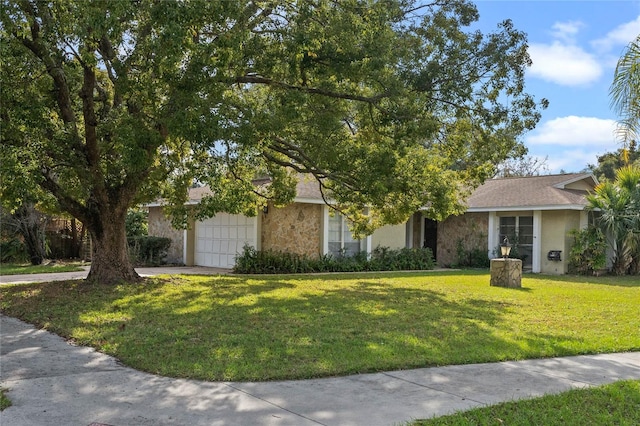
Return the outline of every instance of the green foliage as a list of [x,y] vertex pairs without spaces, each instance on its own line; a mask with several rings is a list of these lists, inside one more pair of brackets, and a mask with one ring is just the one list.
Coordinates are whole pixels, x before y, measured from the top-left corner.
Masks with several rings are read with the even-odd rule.
[[590,209],[598,212],[596,224],[602,231],[613,254],[612,265],[612,272],[616,275],[623,275],[627,273],[640,273],[640,268],[634,270],[640,263],[636,260],[640,259],[640,166],[633,166],[629,165],[617,170],[615,181],[606,181],[599,184],[595,189],[594,193],[587,196]]
[[589,165],[589,170],[596,176],[598,180],[603,181],[608,180],[614,182],[616,171],[628,164],[635,164],[640,167],[640,151],[635,140],[631,140],[626,147],[618,149],[616,152],[610,153],[612,152],[606,153],[598,157],[598,161],[597,165]]
[[[479,243],[484,236],[480,235],[476,238],[458,239],[456,242],[457,267],[488,268],[490,265],[490,260],[486,249],[479,248],[480,244]],[[472,247],[468,247],[470,239],[474,240],[477,244],[474,243]]]
[[597,273],[606,267],[606,250],[607,246],[605,236],[599,228],[593,226],[580,230],[576,229],[571,231],[570,235],[574,237],[575,241],[571,248],[569,256],[569,267],[571,272],[586,275],[592,275]]
[[125,225],[126,229],[126,233],[127,237],[137,237],[144,236],[148,235],[148,211],[141,209],[130,209],[127,213]]
[[12,405],[11,401],[6,395],[7,390],[3,388],[0,388],[0,411],[2,411]]
[[455,265],[459,267],[482,268],[488,268],[490,265],[490,260],[487,253],[487,250],[478,248],[465,249],[461,240],[458,240],[456,244],[457,264]]
[[171,239],[163,237],[147,236],[136,236],[127,238],[129,249],[129,254],[134,264],[141,266],[157,266],[165,263],[166,256],[171,243]]
[[[124,243],[103,239],[103,229],[116,234],[123,230],[127,208],[162,196],[173,207],[179,223],[186,223],[186,188],[195,181],[210,186],[214,194],[194,209],[198,218],[220,212],[255,214],[265,197],[280,205],[295,198],[295,174],[302,173],[317,179],[325,195],[350,218],[359,236],[387,223],[401,223],[421,207],[431,205],[430,218],[440,219],[464,209],[463,200],[472,188],[493,174],[496,163],[526,152],[518,137],[535,126],[547,101],[536,102],[525,90],[525,70],[530,64],[526,36],[508,20],[498,24],[495,31],[483,35],[470,26],[479,18],[476,6],[465,0],[422,3],[414,0],[353,1],[107,1],[68,0],[63,2],[5,2],[0,10],[2,98],[0,104],[3,127],[0,137],[5,170],[53,196],[58,207],[85,223],[95,243],[94,264],[123,264]],[[272,180],[270,185],[257,188],[251,183],[258,171]],[[117,282],[130,274],[124,272],[119,276],[92,277],[104,282]]]
[[618,61],[616,67],[614,74],[614,78],[610,88],[611,104],[615,112],[619,115],[618,126],[618,136],[626,145],[632,140],[637,140],[640,135],[640,35],[637,35],[634,41],[629,44]]
[[22,240],[14,236],[15,237],[2,237],[2,240],[0,242],[0,261],[3,263],[22,263],[29,260],[29,256],[27,252],[26,247],[22,241]]
[[249,246],[245,246],[242,253],[237,257],[233,272],[248,274],[265,274],[331,272],[391,271],[410,270],[428,270],[434,268],[435,263],[430,249],[392,249],[385,247],[378,247],[373,250],[370,257],[364,252],[360,252],[353,256],[338,256],[326,255],[316,258],[298,254],[268,250],[264,251],[259,251]]
[[413,270],[429,270],[435,268],[435,263],[431,249],[427,248],[409,248],[391,249],[387,247],[383,247],[379,246],[372,251],[368,267],[370,271],[390,271]]

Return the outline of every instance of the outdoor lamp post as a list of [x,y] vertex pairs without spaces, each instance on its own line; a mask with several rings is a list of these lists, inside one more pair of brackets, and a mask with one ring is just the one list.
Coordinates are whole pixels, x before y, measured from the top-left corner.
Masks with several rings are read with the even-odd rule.
[[504,259],[507,259],[510,253],[511,249],[511,244],[510,244],[507,236],[506,235],[500,247],[501,249],[501,253]]

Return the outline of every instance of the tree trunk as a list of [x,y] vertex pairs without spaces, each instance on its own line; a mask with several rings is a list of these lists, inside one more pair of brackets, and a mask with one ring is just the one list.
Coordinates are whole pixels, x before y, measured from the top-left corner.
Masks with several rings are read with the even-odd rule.
[[129,257],[125,225],[125,215],[101,211],[88,227],[92,243],[92,251],[91,268],[87,280],[94,282],[106,284],[131,283],[137,282],[141,279],[134,269]]
[[24,243],[32,265],[41,265],[46,255],[45,244],[45,235],[46,217],[35,209],[35,204],[26,202],[22,204],[13,215],[13,219],[16,223],[16,228],[23,238]]

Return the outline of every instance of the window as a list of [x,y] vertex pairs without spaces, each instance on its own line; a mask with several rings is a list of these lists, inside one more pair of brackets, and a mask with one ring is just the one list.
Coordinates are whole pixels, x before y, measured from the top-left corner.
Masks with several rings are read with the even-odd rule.
[[509,241],[513,246],[512,253],[523,261],[523,270],[531,270],[532,266],[533,240],[533,216],[516,216],[514,217],[500,217],[499,243],[502,243],[505,237],[508,237]]
[[335,256],[343,255],[348,256],[352,256],[361,251],[366,250],[365,240],[355,240],[348,227],[348,223],[341,214],[329,215],[328,246],[329,253]]

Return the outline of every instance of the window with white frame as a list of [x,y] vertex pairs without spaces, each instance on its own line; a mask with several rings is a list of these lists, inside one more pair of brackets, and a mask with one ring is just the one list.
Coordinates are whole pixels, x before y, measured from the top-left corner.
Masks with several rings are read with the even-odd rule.
[[532,266],[533,242],[533,216],[504,216],[500,217],[499,240],[500,244],[506,236],[512,245],[515,245],[514,250],[523,261],[523,269],[530,270]]
[[362,239],[363,240],[354,239],[352,234],[349,229],[347,220],[341,215],[337,213],[329,216],[328,227],[328,247],[329,253],[335,256],[352,256],[361,251],[366,250],[366,240]]

